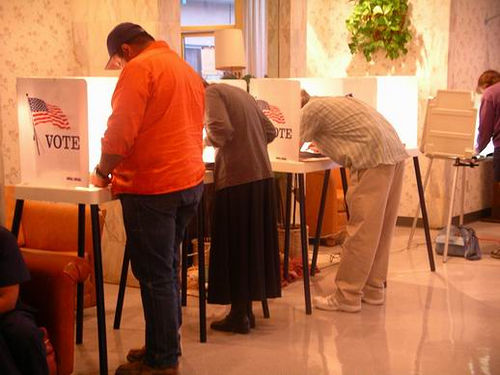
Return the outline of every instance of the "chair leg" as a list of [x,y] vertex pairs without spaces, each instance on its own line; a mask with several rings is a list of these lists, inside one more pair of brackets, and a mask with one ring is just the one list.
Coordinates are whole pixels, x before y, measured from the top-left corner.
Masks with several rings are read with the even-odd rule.
[[120,280],[118,296],[116,305],[114,322],[113,329],[120,329],[121,320],[123,305],[127,279],[130,257],[127,247],[125,247],[121,273]]

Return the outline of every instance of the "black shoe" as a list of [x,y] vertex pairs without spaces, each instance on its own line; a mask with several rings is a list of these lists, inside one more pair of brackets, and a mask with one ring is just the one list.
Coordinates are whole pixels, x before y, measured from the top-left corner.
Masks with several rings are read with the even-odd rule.
[[250,331],[250,324],[247,314],[240,317],[236,317],[229,314],[223,319],[218,321],[211,322],[210,328],[218,331],[239,333],[242,334],[248,334]]

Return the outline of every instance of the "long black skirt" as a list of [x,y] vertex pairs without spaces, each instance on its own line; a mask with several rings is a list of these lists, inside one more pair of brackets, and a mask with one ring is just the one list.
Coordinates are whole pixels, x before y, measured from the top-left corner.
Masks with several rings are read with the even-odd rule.
[[269,298],[281,297],[280,264],[277,235],[275,194],[274,179],[266,179],[216,191],[215,196],[210,256],[208,296],[208,303],[227,304],[254,300],[259,301]]

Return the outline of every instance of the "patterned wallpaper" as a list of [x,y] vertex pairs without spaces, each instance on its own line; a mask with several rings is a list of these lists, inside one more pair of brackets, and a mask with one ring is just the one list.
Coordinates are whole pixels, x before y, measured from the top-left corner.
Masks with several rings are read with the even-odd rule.
[[[490,69],[500,70],[500,52],[498,36],[500,32],[500,0],[477,0],[473,2],[466,0],[454,0],[451,5],[450,28],[450,41],[448,63],[448,85],[449,89],[471,90],[475,89],[479,75],[485,70]],[[468,176],[466,190],[465,212],[472,212],[490,206],[492,195],[492,162],[487,162],[477,168],[467,170]],[[463,48],[463,46],[473,46],[473,48]],[[455,214],[459,208],[455,206]]]
[[[498,45],[498,39],[491,36],[500,34],[500,17],[492,19],[486,27],[483,20],[499,13],[500,1],[496,0],[445,0],[441,1],[429,0],[410,1],[410,13],[414,37],[409,46],[409,51],[407,55],[394,61],[385,58],[383,53],[376,54],[372,62],[366,62],[363,55],[359,54],[352,56],[348,48],[348,33],[345,27],[345,21],[351,12],[353,4],[342,0],[317,0],[308,2],[307,25],[307,76],[407,75],[417,75],[419,90],[419,135],[421,135],[427,98],[436,94],[437,89],[462,87],[466,88],[477,79],[476,67],[482,67],[494,61],[500,65],[500,49],[493,47]],[[430,214],[431,225],[440,227],[444,224],[448,209],[448,200],[452,179],[452,163],[440,160],[434,163],[426,197],[428,206],[432,207]],[[491,179],[490,166],[486,165],[467,171],[469,175],[465,208],[465,213],[476,211],[489,206],[491,195],[488,183]],[[413,216],[418,201],[413,164],[410,160],[406,167],[403,194],[399,212],[400,216]],[[428,164],[427,158],[421,156],[420,161],[423,176]],[[455,206],[455,214],[459,213],[459,203],[457,199]],[[474,49],[459,48],[464,45],[474,46]],[[468,86],[462,84],[467,81]]]
[[75,60],[72,38],[72,19],[71,2],[67,0],[17,0],[0,2],[0,67],[0,114],[2,133],[2,151],[6,183],[14,183],[19,181],[19,155],[16,100],[16,77],[27,76],[53,76],[76,75],[81,74],[83,70],[81,65]]
[[[500,1],[494,0],[476,0],[472,2],[468,0],[454,0],[451,7],[450,36],[448,83],[450,88],[457,89],[474,89],[479,76],[484,70],[491,69],[500,70],[500,52],[498,36],[500,35]],[[465,45],[473,48],[461,48]]]
[[[155,37],[165,40],[176,50],[180,50],[180,5],[179,1],[162,0],[124,1],[120,0],[11,0],[0,2],[0,94],[0,112],[1,144],[2,150],[4,178],[0,179],[0,194],[3,183],[12,184],[20,182],[16,98],[16,77],[27,76],[45,76],[108,75],[118,73],[105,71],[103,67],[108,59],[105,41],[109,30],[119,22],[128,21],[140,23]],[[106,281],[118,281],[125,239],[119,203],[115,201],[102,206],[106,211],[106,221],[103,233],[103,259],[104,277]],[[0,196],[0,222],[3,222],[3,194]]]

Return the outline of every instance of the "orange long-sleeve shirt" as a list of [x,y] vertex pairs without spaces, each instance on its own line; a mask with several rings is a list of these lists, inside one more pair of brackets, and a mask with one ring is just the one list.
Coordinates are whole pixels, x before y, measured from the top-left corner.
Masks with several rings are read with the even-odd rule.
[[187,189],[200,183],[203,179],[205,169],[202,159],[202,136],[204,109],[204,88],[200,78],[193,69],[162,41],[156,41],[127,63],[121,73],[112,98],[112,110],[102,142],[102,153],[121,155],[123,159],[113,171],[112,188],[114,194],[126,193],[139,194],[160,194]]

